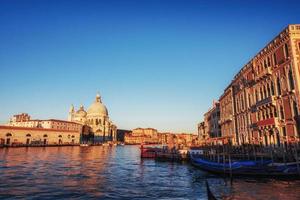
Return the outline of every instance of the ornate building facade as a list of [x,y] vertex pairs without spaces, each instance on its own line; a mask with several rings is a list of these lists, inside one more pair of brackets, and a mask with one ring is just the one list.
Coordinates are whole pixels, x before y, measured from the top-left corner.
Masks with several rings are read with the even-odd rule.
[[204,131],[206,135],[205,139],[211,139],[211,140],[207,142],[213,142],[214,144],[215,138],[221,137],[221,131],[219,122],[220,120],[220,106],[219,102],[213,102],[213,106],[212,107],[209,111],[204,114]]
[[299,142],[300,130],[300,29],[300,25],[290,25],[268,44],[237,73],[234,78],[219,99],[221,118],[220,123],[222,132],[222,136],[230,136],[228,139],[232,140],[233,144],[241,144],[248,143],[252,144],[271,145],[287,145],[288,143]]
[[236,132],[235,129],[235,124],[233,119],[234,115],[234,109],[233,92],[233,88],[230,86],[226,88],[223,94],[220,98],[219,100],[220,104],[220,119],[221,133],[222,137],[227,138],[229,143],[233,143],[232,144],[236,143],[236,136],[233,134]]
[[79,109],[76,111],[73,105],[71,107],[69,113],[68,120],[74,122],[82,124],[84,126],[83,135],[91,135],[93,138],[93,142],[98,143],[108,141],[116,141],[117,129],[117,128],[112,122],[109,117],[107,108],[106,107],[102,102],[101,98],[99,94],[97,94],[95,100],[87,110],[86,112],[82,104]]
[[198,138],[202,140],[204,140],[208,139],[208,133],[207,135],[204,121],[199,123],[198,124]]

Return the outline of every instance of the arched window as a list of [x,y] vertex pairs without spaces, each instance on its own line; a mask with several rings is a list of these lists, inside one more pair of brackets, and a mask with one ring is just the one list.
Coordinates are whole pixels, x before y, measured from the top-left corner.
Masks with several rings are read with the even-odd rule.
[[6,136],[7,137],[11,137],[13,135],[11,133],[7,133]]
[[285,52],[285,56],[286,58],[290,56],[289,55],[288,47],[287,43],[285,43],[284,48]]
[[258,93],[256,89],[255,91],[255,97],[256,103],[258,100]]
[[261,87],[260,89],[260,100],[264,99],[263,98],[263,92]]
[[98,119],[96,119],[95,122],[96,125],[98,125]]
[[279,116],[277,114],[277,110],[275,106],[274,109],[274,117],[275,117]]
[[26,137],[31,137],[31,134],[27,134]]
[[294,116],[297,117],[299,115],[296,101],[293,101],[293,108]]
[[277,95],[281,95],[281,86],[279,77],[277,77]]
[[61,135],[57,136],[61,138],[63,136]]
[[75,138],[74,134],[73,136],[72,134],[72,138]]
[[284,111],[282,106],[280,106],[280,111],[281,119],[284,119]]
[[266,90],[266,86],[264,84],[263,88],[263,92],[264,96],[263,98],[264,100],[267,96]]
[[269,110],[270,118],[273,118],[273,110],[274,110],[272,106]]
[[269,109],[267,109],[266,112],[266,119],[269,119]]
[[274,89],[274,83],[275,82],[271,81],[271,95],[274,95],[275,94]]
[[48,137],[47,134],[44,134],[43,137]]
[[268,97],[271,96],[270,84],[267,84],[267,95]]
[[293,76],[291,68],[290,67],[288,74],[289,82],[290,90],[293,90],[294,88],[294,83]]

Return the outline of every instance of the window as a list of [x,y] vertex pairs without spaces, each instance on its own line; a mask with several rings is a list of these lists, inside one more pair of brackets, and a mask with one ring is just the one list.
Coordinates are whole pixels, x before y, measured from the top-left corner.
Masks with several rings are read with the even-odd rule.
[[282,130],[283,136],[286,136],[286,127],[282,127]]
[[288,46],[286,42],[284,46],[285,54],[286,58],[290,56],[289,55]]
[[267,96],[266,90],[266,86],[264,84],[263,89],[264,98],[268,97]]
[[270,57],[267,57],[267,62],[268,66],[271,66]]
[[277,65],[277,62],[275,53],[273,54],[274,64]]
[[279,116],[277,114],[277,110],[278,109],[274,108],[274,117],[275,117]]
[[288,74],[289,82],[290,90],[294,90],[294,82],[293,77],[292,70],[290,67]]
[[277,77],[277,94],[278,96],[281,95],[281,86],[279,77]]
[[263,93],[261,87],[260,89],[260,100],[264,99],[263,98]]
[[284,111],[282,106],[280,106],[280,111],[281,119],[284,119]]
[[268,97],[271,96],[270,86],[271,85],[267,84],[267,95]]
[[258,93],[256,89],[255,91],[255,97],[256,103],[258,100]]
[[269,119],[269,112],[270,111],[266,110],[266,119]]
[[293,101],[293,107],[294,117],[297,117],[299,115],[296,101]]
[[274,82],[272,80],[271,85],[271,95],[274,95],[275,94],[274,89]]

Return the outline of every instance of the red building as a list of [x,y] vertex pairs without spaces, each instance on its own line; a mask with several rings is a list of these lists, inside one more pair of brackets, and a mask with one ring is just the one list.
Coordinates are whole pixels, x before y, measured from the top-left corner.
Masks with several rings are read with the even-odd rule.
[[220,107],[221,117],[220,122],[222,133],[222,137],[226,136],[235,137],[232,140],[234,144],[250,143],[268,145],[280,145],[289,143],[299,141],[300,129],[299,107],[300,103],[299,91],[300,89],[300,25],[290,25],[268,44],[240,70],[226,89],[220,98]]

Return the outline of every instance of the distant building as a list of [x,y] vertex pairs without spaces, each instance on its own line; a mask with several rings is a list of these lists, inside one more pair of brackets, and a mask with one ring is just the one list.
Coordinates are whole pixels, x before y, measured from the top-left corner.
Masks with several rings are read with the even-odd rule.
[[53,145],[76,145],[80,143],[80,137],[82,130],[82,125],[77,123],[62,120],[50,119],[45,120],[33,119],[26,113],[22,113],[13,116],[8,123],[4,125],[0,125],[0,146],[22,146],[26,145],[30,146]]
[[116,125],[113,124],[109,117],[107,108],[106,107],[102,102],[101,98],[99,94],[97,94],[95,100],[88,109],[86,112],[82,104],[79,109],[76,111],[73,105],[71,106],[68,119],[69,121],[79,123],[83,125],[85,129],[83,135],[88,135],[93,137],[91,138],[93,142],[98,143],[108,141],[116,141],[117,137],[117,129]]
[[117,129],[117,141],[122,142],[126,141],[124,140],[126,139],[124,139],[126,134],[130,134],[133,132],[131,130]]
[[209,138],[209,136],[207,132],[206,131],[205,124],[204,120],[202,123],[201,121],[198,125],[198,138],[201,140],[205,140]]
[[43,128],[47,129],[64,130],[81,132],[82,130],[82,125],[78,123],[68,121],[53,119],[39,120],[41,119],[31,119],[30,115],[29,115],[26,113],[22,113],[20,114],[14,115],[7,124],[7,126],[23,127],[32,128]]
[[0,146],[22,146],[26,145],[30,146],[53,145],[78,145],[80,142],[80,131],[69,130],[57,129],[39,128],[23,127],[11,126],[7,126],[0,125]]
[[225,89],[223,94],[220,98],[219,100],[220,104],[220,120],[221,132],[222,136],[224,139],[224,143],[237,144],[236,138],[236,134],[234,120],[234,107],[233,90],[232,86],[230,86]]
[[209,138],[217,138],[221,137],[221,131],[219,122],[220,120],[220,106],[219,102],[213,102],[213,106],[212,107],[209,111],[204,114],[204,119],[205,133],[208,134]]
[[159,135],[156,129],[150,128],[135,128],[137,129],[133,129],[131,133],[129,133],[125,134],[124,141],[127,144],[143,144],[141,143],[150,144],[156,144],[160,142],[158,135]]

